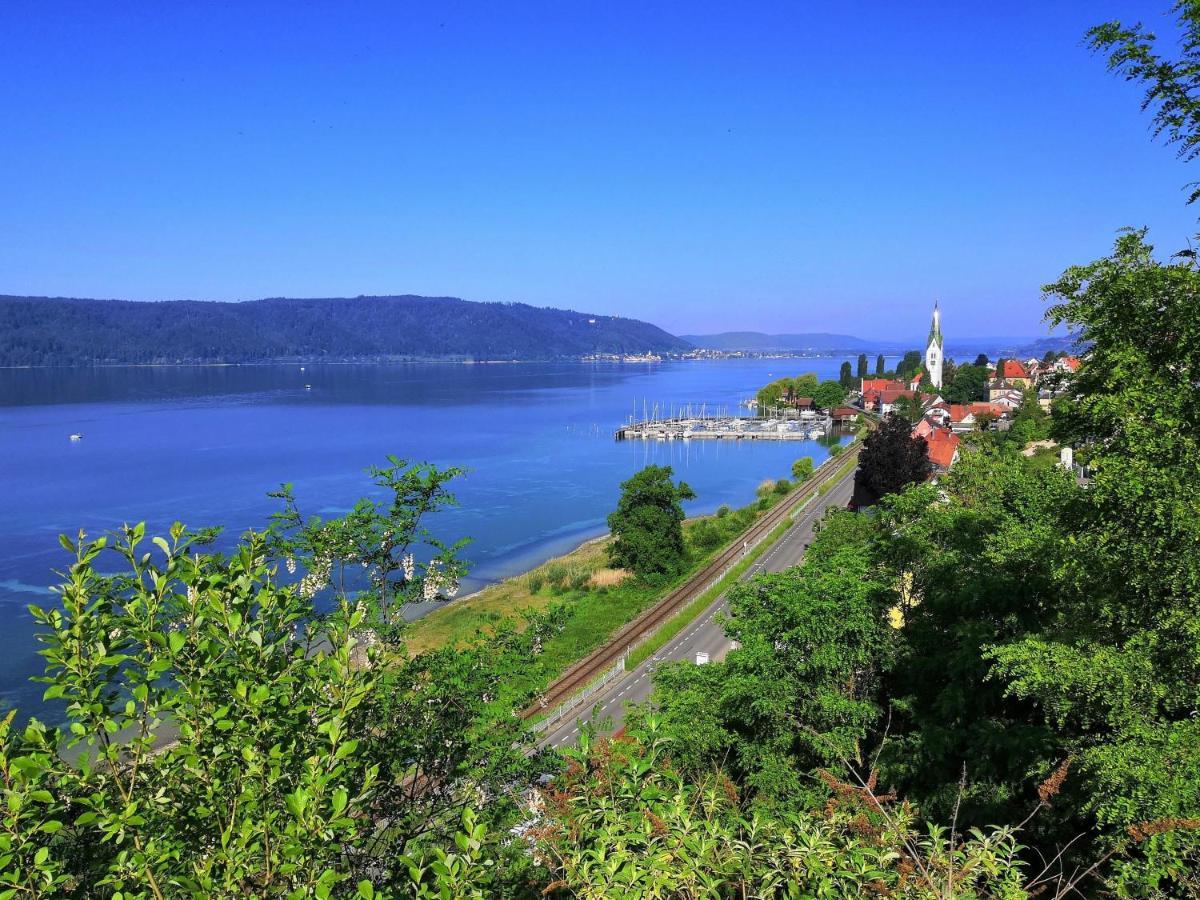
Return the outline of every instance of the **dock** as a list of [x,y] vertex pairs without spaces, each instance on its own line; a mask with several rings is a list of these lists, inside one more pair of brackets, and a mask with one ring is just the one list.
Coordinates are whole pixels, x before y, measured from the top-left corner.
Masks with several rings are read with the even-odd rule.
[[794,441],[813,440],[828,435],[834,428],[832,417],[809,413],[789,418],[724,416],[714,417],[686,417],[632,421],[615,431],[616,440],[672,441],[677,440],[755,440]]

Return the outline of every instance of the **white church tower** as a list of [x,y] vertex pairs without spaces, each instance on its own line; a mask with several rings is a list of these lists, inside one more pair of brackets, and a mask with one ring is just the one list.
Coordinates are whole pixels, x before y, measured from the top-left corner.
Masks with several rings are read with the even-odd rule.
[[936,300],[932,316],[932,321],[925,356],[925,366],[934,387],[940,391],[942,387],[943,355],[943,339],[940,326],[940,312]]

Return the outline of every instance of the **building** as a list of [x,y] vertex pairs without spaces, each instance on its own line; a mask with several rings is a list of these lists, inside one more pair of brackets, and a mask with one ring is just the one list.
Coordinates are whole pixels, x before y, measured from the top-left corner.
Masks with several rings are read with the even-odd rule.
[[925,368],[929,375],[932,385],[938,390],[942,389],[943,355],[943,339],[940,327],[940,313],[938,304],[936,300],[932,316],[932,321],[925,356]]
[[957,459],[960,436],[947,428],[932,428],[920,435],[927,444],[929,460],[933,466],[935,475],[940,472],[948,471]]
[[1025,366],[1019,360],[1011,359],[1004,359],[998,365],[997,378],[1008,382],[1012,385],[1024,388],[1029,387],[1033,380]]

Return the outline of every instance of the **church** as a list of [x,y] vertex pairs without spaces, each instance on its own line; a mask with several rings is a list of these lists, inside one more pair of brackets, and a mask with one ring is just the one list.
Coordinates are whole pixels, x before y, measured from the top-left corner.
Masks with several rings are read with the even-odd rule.
[[925,353],[925,367],[934,388],[940,390],[943,385],[943,338],[940,327],[940,313],[938,303],[935,301],[932,317],[932,321]]

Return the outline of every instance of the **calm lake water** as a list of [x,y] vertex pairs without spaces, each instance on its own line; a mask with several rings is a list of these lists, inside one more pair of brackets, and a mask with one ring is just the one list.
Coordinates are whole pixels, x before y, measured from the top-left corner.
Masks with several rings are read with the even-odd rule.
[[53,602],[48,586],[69,562],[56,537],[61,533],[99,533],[125,522],[146,521],[150,533],[160,533],[177,519],[192,527],[224,525],[232,538],[249,526],[262,526],[278,505],[264,494],[289,480],[306,514],[341,514],[371,487],[363,469],[389,455],[470,469],[455,487],[461,506],[438,517],[435,530],[444,538],[471,537],[468,590],[521,571],[602,532],[622,480],[647,463],[670,464],[698,493],[688,512],[707,513],[723,503],[745,504],[762,478],[787,476],[793,459],[810,454],[818,463],[827,456],[827,442],[615,442],[612,431],[646,403],[723,405],[731,408],[772,378],[814,371],[823,377],[837,377],[840,359],[708,361],[635,365],[577,364],[310,366],[119,368],[83,370],[0,370],[0,704],[54,720],[58,713],[40,700],[43,687],[27,680],[43,670],[27,604]]

